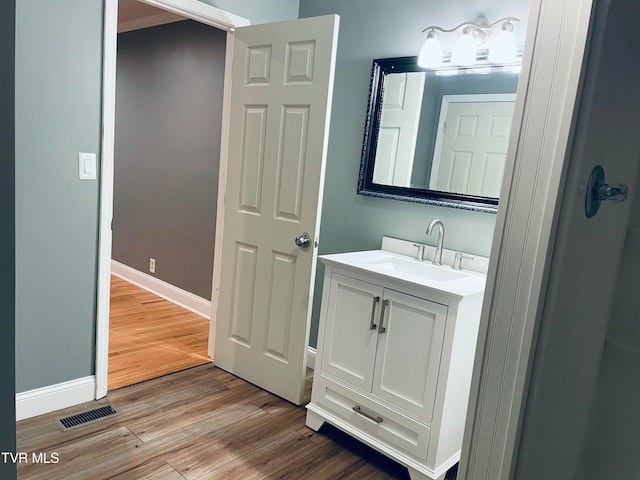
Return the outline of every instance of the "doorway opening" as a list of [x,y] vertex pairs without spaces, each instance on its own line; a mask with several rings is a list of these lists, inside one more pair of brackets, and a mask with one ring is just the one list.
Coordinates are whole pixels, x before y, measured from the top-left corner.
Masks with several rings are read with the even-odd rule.
[[135,0],[119,0],[116,81],[113,207],[109,338],[108,390],[210,362],[208,347],[221,130],[225,72],[226,32]]

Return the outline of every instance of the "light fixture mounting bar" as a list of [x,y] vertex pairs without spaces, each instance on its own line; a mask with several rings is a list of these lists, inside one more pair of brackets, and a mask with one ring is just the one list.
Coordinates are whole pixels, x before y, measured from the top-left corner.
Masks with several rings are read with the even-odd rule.
[[502,23],[511,22],[518,22],[521,20],[516,17],[504,17],[490,24],[482,23],[477,22],[479,21],[470,21],[464,22],[450,29],[446,29],[436,25],[430,26],[422,30],[422,33],[425,33],[429,31],[437,31],[445,33],[451,33],[456,31],[464,27],[470,26],[484,31],[490,30],[496,26]]

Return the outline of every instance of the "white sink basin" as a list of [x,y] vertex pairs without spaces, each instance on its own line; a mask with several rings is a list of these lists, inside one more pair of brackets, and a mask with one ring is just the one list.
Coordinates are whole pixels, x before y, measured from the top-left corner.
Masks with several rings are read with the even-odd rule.
[[415,260],[392,257],[388,258],[377,259],[367,262],[378,267],[392,270],[396,272],[423,277],[439,282],[445,282],[462,279],[470,275],[465,272],[452,270],[450,267],[439,266]]
[[461,297],[468,295],[480,293],[484,290],[486,276],[469,270],[457,271],[446,265],[440,266],[434,265],[429,261],[424,262],[416,260],[412,257],[382,250],[363,251],[319,256],[323,262],[338,267],[342,266],[356,269],[378,275],[413,286],[443,292]]

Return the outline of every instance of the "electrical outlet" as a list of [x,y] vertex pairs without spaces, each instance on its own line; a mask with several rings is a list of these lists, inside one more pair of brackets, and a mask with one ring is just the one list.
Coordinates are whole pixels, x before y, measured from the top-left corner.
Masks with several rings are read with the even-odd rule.
[[149,261],[149,270],[151,273],[155,273],[156,261],[154,258],[150,258]]

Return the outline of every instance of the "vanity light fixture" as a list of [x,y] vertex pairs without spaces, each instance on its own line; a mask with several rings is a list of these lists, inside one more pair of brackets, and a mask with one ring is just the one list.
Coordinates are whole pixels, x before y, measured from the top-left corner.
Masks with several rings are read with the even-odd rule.
[[[461,31],[461,35],[456,42],[450,57],[450,64],[467,67],[474,65],[478,57],[478,46],[490,41],[487,57],[488,63],[503,64],[509,64],[516,61],[516,46],[513,31],[513,23],[520,20],[515,17],[505,17],[490,24],[483,19],[479,19],[475,21],[462,23],[451,29],[447,29],[437,26],[429,26],[422,31],[427,37],[418,57],[418,65],[423,68],[436,68],[442,65],[443,54],[437,32],[446,33],[452,33]],[[494,39],[490,40],[491,32],[498,27],[501,28]]]

